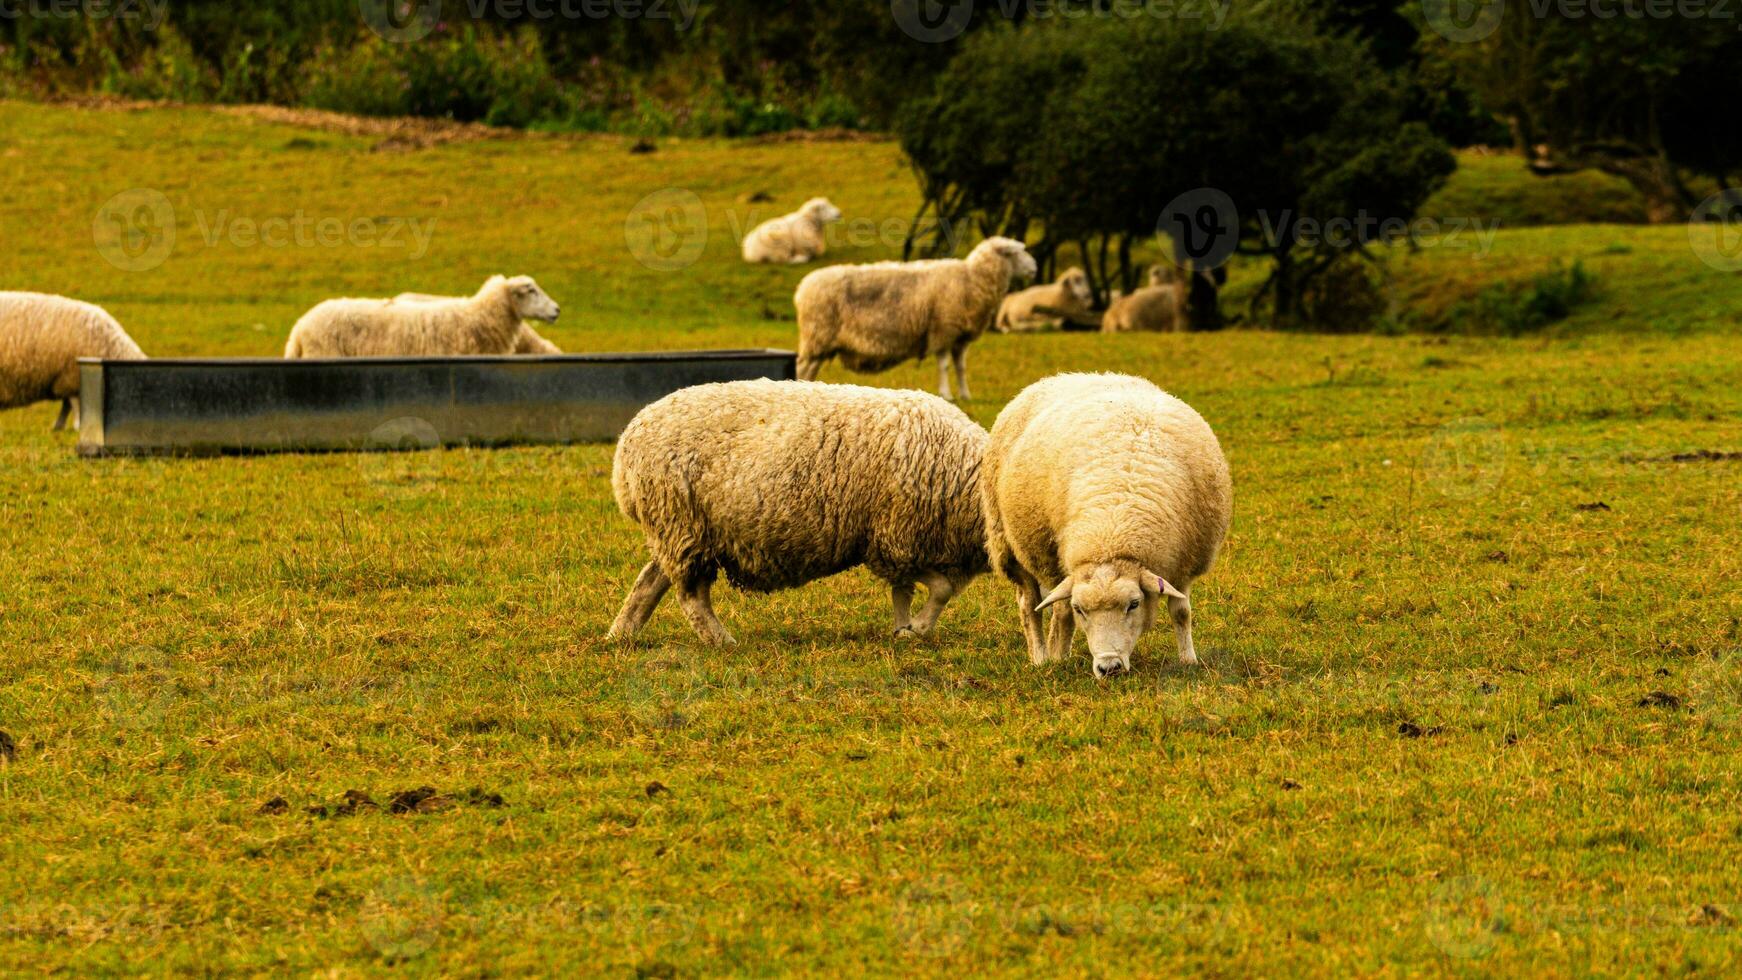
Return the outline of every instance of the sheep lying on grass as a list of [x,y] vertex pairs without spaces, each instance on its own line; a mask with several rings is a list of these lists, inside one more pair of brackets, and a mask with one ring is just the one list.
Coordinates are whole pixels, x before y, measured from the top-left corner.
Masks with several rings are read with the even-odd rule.
[[[615,639],[635,636],[675,582],[686,618],[705,642],[718,645],[734,642],[710,606],[710,587],[721,571],[738,588],[765,592],[795,587],[863,564],[891,585],[896,636],[927,634],[952,596],[988,568],[977,485],[986,432],[959,410],[927,394],[852,386],[760,380],[703,385],[680,391],[639,412],[622,435],[616,453],[612,484],[620,510],[643,529],[652,559],[642,570],[609,634]],[[926,585],[928,601],[916,617],[909,612],[915,584]]]
[[506,355],[515,352],[524,318],[547,323],[557,320],[561,308],[529,277],[506,278],[495,275],[472,298],[421,303],[374,299],[339,299],[322,302],[303,316],[294,327],[286,347],[286,358],[414,356]]
[[1007,296],[1001,304],[996,325],[1000,332],[1017,332],[1044,329],[1055,329],[1064,324],[1059,316],[1049,315],[1050,311],[1088,318],[1093,302],[1093,294],[1086,274],[1082,268],[1072,267],[1062,274],[1056,282],[1032,287]]
[[24,292],[0,292],[0,408],[16,408],[42,401],[61,400],[62,408],[53,430],[64,431],[70,417],[75,430],[78,426],[77,403],[80,390],[79,357],[119,360],[143,360],[146,356],[112,316],[96,305],[57,296]]
[[991,326],[1013,277],[1033,277],[1037,265],[1021,242],[995,236],[984,241],[965,259],[835,266],[810,273],[800,284],[795,295],[799,326],[798,378],[814,381],[823,363],[837,356],[849,370],[865,373],[885,371],[906,360],[935,356],[939,367],[941,396],[952,398],[948,371],[953,361],[960,397],[970,399],[965,373],[966,348]]
[[[1147,381],[1125,375],[1059,375],[1030,386],[1006,407],[994,424],[984,463],[982,489],[991,566],[1016,584],[1023,631],[1032,662],[1039,664],[1068,656],[1076,624],[1083,625],[1098,678],[1127,671],[1138,638],[1152,626],[1164,597],[1176,631],[1181,663],[1197,663],[1191,632],[1191,584],[1210,570],[1230,526],[1233,490],[1227,465],[1214,433],[1196,411]],[[1050,637],[1043,637],[1040,610],[1062,603],[1054,612]]]
[[841,220],[843,213],[824,197],[809,200],[796,212],[766,221],[754,228],[741,243],[744,261],[752,263],[802,264],[821,256],[826,252],[825,228],[827,224]]
[[[515,338],[513,349],[507,353],[515,355],[559,355],[564,353],[558,346],[539,335],[531,325],[523,321]],[[415,293],[400,293],[392,299],[396,303],[427,303],[462,302],[467,298]]]
[[1108,333],[1139,331],[1170,331],[1183,329],[1178,286],[1174,281],[1171,268],[1163,265],[1155,265],[1149,270],[1149,284],[1127,295],[1116,297],[1102,317],[1102,331]]

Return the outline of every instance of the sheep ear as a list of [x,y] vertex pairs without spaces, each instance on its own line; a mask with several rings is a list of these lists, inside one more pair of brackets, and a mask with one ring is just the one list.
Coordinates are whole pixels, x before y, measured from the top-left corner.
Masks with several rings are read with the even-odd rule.
[[1070,598],[1074,588],[1073,578],[1067,577],[1034,608],[1036,612],[1043,610],[1056,603]]
[[1185,600],[1186,596],[1159,576],[1147,570],[1143,570],[1140,575],[1140,584],[1145,593],[1153,597],[1165,596]]

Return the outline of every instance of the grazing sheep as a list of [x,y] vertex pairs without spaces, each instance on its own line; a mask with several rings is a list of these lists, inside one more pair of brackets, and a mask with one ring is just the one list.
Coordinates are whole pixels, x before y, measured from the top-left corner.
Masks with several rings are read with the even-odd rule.
[[1155,265],[1149,269],[1149,285],[1114,299],[1102,318],[1102,332],[1109,333],[1137,331],[1173,331],[1183,328],[1184,319],[1181,315],[1178,286],[1174,281],[1171,268],[1163,265]]
[[1007,296],[1001,304],[996,324],[1000,332],[1017,332],[1044,329],[1055,329],[1064,324],[1060,317],[1037,311],[1037,307],[1066,314],[1088,317],[1093,303],[1093,294],[1086,273],[1079,267],[1072,267],[1064,272],[1055,283],[1035,286]]
[[304,315],[293,328],[286,349],[286,358],[414,356],[505,355],[515,351],[524,318],[549,323],[557,320],[561,308],[529,277],[506,278],[495,275],[472,298],[448,301],[399,302],[379,299],[340,299],[323,302]]
[[[1227,465],[1214,433],[1196,411],[1147,381],[1119,374],[1066,374],[1032,384],[1005,408],[994,425],[983,467],[982,493],[991,566],[1016,584],[1023,631],[1032,662],[1039,664],[1067,657],[1076,624],[1084,626],[1097,678],[1125,672],[1139,637],[1153,625],[1163,597],[1175,626],[1181,663],[1197,663],[1191,632],[1191,584],[1211,568],[1230,526],[1233,490]],[[1040,611],[1056,604],[1049,638],[1042,635]]]
[[[795,587],[863,564],[890,584],[897,637],[929,633],[949,599],[988,568],[977,485],[986,432],[963,412],[925,393],[804,382],[759,380],[704,385],[679,391],[643,410],[630,422],[617,447],[612,483],[620,510],[643,528],[652,560],[642,570],[609,634],[627,639],[641,629],[666,591],[676,582],[685,616],[704,641],[716,645],[734,642],[711,608],[710,588],[720,571],[740,589],[766,592]],[[909,613],[915,584],[925,584],[928,600],[916,618]]]
[[744,261],[752,263],[804,264],[826,253],[825,228],[827,224],[841,220],[843,213],[824,197],[809,200],[796,212],[766,221],[754,228],[741,243]]
[[141,360],[147,357],[110,314],[95,305],[62,297],[28,292],[0,292],[0,408],[16,408],[42,401],[61,400],[62,408],[53,430],[64,431],[70,418],[78,429],[77,403],[80,390],[79,358]]
[[[559,355],[564,353],[558,346],[544,338],[529,324],[522,322],[510,354],[517,355]],[[414,293],[400,293],[392,299],[396,303],[435,303],[464,301],[466,297],[459,297]]]
[[810,273],[800,284],[795,295],[800,332],[797,371],[800,380],[814,380],[824,362],[836,356],[850,370],[865,373],[882,372],[906,360],[935,356],[939,367],[941,396],[952,398],[948,371],[953,362],[961,398],[970,399],[965,373],[966,347],[991,326],[1013,277],[1033,277],[1037,265],[1021,242],[996,236],[985,240],[964,260],[953,259],[835,266]]

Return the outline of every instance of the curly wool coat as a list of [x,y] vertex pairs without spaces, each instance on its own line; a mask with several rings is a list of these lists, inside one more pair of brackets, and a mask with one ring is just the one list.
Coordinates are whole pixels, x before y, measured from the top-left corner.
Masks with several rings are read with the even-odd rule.
[[74,399],[80,394],[79,357],[137,361],[147,356],[109,313],[94,304],[40,293],[0,292],[0,408],[19,407],[41,401]]
[[508,355],[516,352],[523,318],[539,315],[554,320],[555,304],[528,278],[507,279],[498,275],[489,280],[475,296],[463,300],[406,302],[377,299],[334,299],[319,304],[298,320],[287,343],[285,358],[336,358],[382,356],[433,356]]

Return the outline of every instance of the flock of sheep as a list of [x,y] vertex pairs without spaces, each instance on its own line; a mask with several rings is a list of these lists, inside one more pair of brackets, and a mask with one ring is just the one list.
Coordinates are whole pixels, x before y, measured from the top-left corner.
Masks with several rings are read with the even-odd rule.
[[[693,629],[710,644],[732,642],[710,605],[710,587],[721,573],[741,588],[763,591],[792,587],[862,565],[890,583],[896,635],[927,635],[950,599],[978,575],[994,570],[1015,584],[1027,651],[1036,664],[1066,657],[1078,623],[1085,629],[1097,677],[1128,671],[1134,645],[1165,608],[1176,630],[1181,662],[1193,663],[1190,588],[1211,566],[1230,526],[1232,482],[1217,439],[1196,411],[1146,381],[1122,375],[1060,375],[1032,385],[1006,407],[989,434],[950,402],[954,391],[967,399],[966,350],[986,329],[1024,330],[1086,316],[1091,295],[1082,269],[1069,269],[1057,282],[1010,294],[1012,280],[1034,278],[1038,266],[1021,241],[993,236],[962,259],[832,266],[806,275],[795,292],[799,336],[796,380],[703,385],[678,392],[640,412],[620,437],[612,482],[621,512],[642,527],[651,553],[610,633],[625,640],[638,632],[673,585]],[[531,278],[494,276],[470,298],[406,293],[387,299],[335,299],[318,304],[295,323],[285,358],[560,354],[528,324],[556,322],[561,308]],[[81,358],[140,359],[146,356],[108,312],[82,301],[34,293],[0,293],[0,408],[61,399],[57,431],[75,411]],[[826,225],[842,213],[820,197],[753,230],[742,245],[747,262],[803,263],[824,254]],[[940,396],[814,382],[823,364],[834,358],[854,372],[878,372],[928,355],[938,360]],[[1179,286],[1156,275],[1149,286],[1119,299],[1105,315],[1105,330],[1175,328]],[[912,603],[917,586],[925,586],[926,602],[916,615]],[[1050,630],[1043,629],[1041,612],[1054,607]]]

